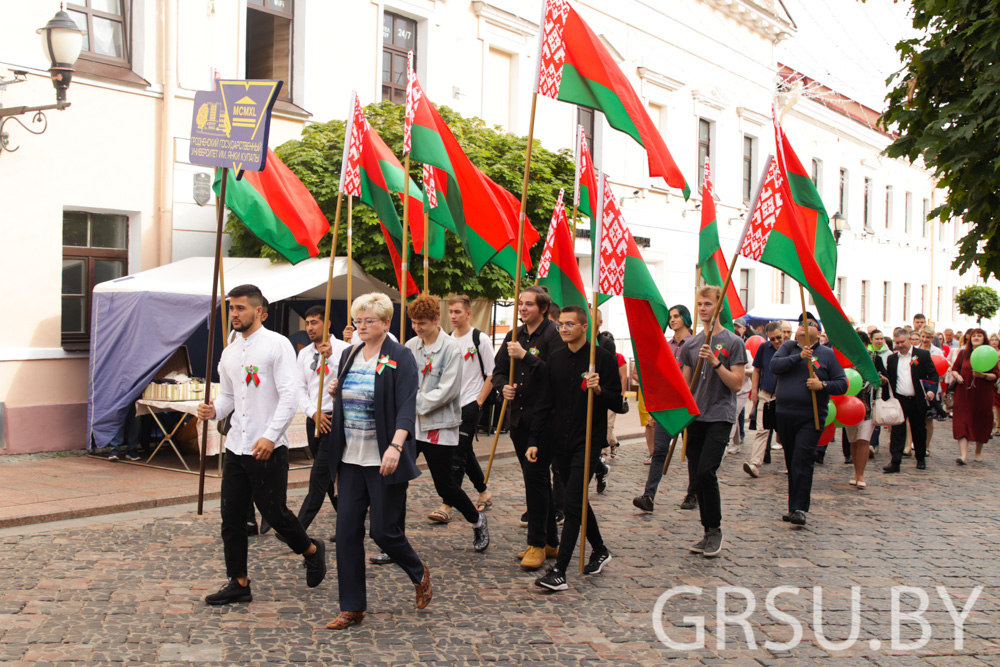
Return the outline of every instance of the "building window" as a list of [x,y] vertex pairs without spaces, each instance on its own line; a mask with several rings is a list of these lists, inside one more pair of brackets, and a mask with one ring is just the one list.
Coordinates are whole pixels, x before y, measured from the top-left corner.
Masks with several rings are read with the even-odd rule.
[[931,235],[930,226],[930,199],[923,199],[922,204],[922,237],[929,239]]
[[292,100],[292,66],[293,0],[248,0],[246,40],[246,79],[276,79],[284,81],[278,99]]
[[699,193],[701,192],[704,178],[704,164],[706,159],[710,159],[711,155],[711,135],[712,125],[710,121],[703,119],[699,119],[698,142],[697,179]]
[[742,185],[742,197],[744,205],[749,205],[751,201],[754,171],[754,162],[756,150],[756,138],[744,134],[743,141]]
[[417,24],[414,20],[385,11],[383,19],[382,100],[389,100],[398,105],[405,105],[407,78],[407,53],[412,50],[414,54],[414,67],[415,69],[418,55],[417,34]]
[[844,284],[845,278],[839,276],[836,280],[836,296],[838,301],[843,307],[844,299]]
[[904,228],[904,233],[908,235],[912,232],[912,212],[913,196],[911,192],[906,192],[904,203],[905,207]]
[[848,196],[848,185],[849,175],[848,170],[842,168],[839,173],[840,177],[839,188],[839,197],[838,201],[839,205],[839,212],[845,217],[849,217],[847,212]]
[[590,108],[577,106],[577,124],[583,127],[584,132],[592,157],[594,154],[595,112]]
[[870,282],[866,280],[861,282],[860,306],[862,323],[868,321],[868,297]]
[[904,283],[903,300],[903,318],[906,322],[910,320],[911,301],[911,283]]
[[62,315],[61,320],[62,346],[69,350],[85,350],[89,348],[91,301],[94,285],[127,275],[128,217],[123,215],[100,214],[77,211],[65,211],[63,217]]
[[883,282],[883,308],[882,317],[883,321],[887,323],[889,321],[890,305],[891,282]]
[[750,269],[740,269],[739,286],[739,297],[745,310],[750,310],[751,306],[749,299]]
[[926,312],[931,312],[930,304],[928,302],[928,295],[929,289],[928,285],[921,285],[921,312],[928,313]]
[[939,324],[942,322],[943,304],[943,288],[939,286],[937,289],[937,300],[936,315],[936,319]]
[[893,190],[893,186],[887,184],[886,189],[885,216],[885,226],[886,230],[890,230],[892,226]]
[[820,184],[822,165],[820,160],[813,157],[811,167],[811,179],[818,192],[820,189]]
[[66,5],[66,10],[80,28],[88,32],[84,36],[81,57],[117,65],[130,65],[130,44],[129,37],[130,19],[129,14],[130,0],[81,0]]
[[864,229],[868,232],[873,232],[872,221],[873,186],[873,182],[871,178],[865,176],[864,183],[864,208],[863,212],[864,218]]
[[500,125],[504,130],[512,131],[512,102],[513,76],[514,70],[511,54],[494,48],[490,48],[487,57],[486,76],[485,80],[490,82],[484,89],[483,119],[490,125]]

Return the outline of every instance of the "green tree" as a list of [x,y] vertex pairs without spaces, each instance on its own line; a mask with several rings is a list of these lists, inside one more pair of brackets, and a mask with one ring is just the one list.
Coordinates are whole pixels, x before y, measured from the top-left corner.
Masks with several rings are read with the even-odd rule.
[[977,323],[981,324],[983,319],[991,319],[1000,308],[1000,297],[994,289],[983,285],[974,285],[961,289],[956,298],[956,302],[959,312],[966,315],[977,317]]
[[972,227],[962,239],[952,268],[964,271],[977,266],[982,277],[1000,276],[1000,144],[997,140],[1000,129],[1000,13],[1000,0],[912,0],[913,26],[924,33],[922,37],[900,41],[896,47],[904,63],[903,69],[886,82],[896,84],[887,97],[888,107],[882,119],[885,128],[899,133],[885,151],[889,157],[921,158],[948,193],[944,203],[930,213],[942,221],[961,216]]
[[[305,127],[301,139],[287,142],[276,149],[277,154],[308,188],[333,227],[341,167],[345,129],[344,121],[335,120]],[[517,196],[521,193],[526,139],[489,127],[479,118],[464,118],[445,106],[438,109],[472,161],[493,180]],[[457,236],[448,232],[444,260],[430,260],[429,288],[432,294],[464,293],[493,300],[512,297],[514,285],[510,275],[490,264],[477,276]],[[562,150],[557,153],[545,149],[536,141],[533,150],[527,205],[528,219],[544,239],[559,190],[563,186],[571,193],[574,173],[571,151]],[[386,245],[374,210],[355,200],[353,208],[353,257],[367,273],[398,288]],[[366,107],[365,112],[369,122],[395,154],[402,155],[404,108],[386,101]],[[268,257],[274,261],[285,261],[260,241],[231,213],[226,228],[231,236],[230,256]],[[337,247],[337,255],[346,255],[346,232],[347,204],[345,198]],[[419,287],[423,284],[422,258],[411,253],[410,270]],[[332,234],[327,234],[319,245],[322,256],[329,256]],[[540,241],[531,249],[532,265],[537,265],[543,245]],[[421,183],[421,164],[412,163],[410,172],[416,183]],[[402,205],[397,197],[397,209],[402,219]],[[534,282],[534,268],[526,280]]]

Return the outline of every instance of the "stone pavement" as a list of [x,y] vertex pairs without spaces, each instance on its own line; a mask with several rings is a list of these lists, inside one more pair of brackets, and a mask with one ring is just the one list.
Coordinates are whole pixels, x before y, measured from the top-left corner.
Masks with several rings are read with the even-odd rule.
[[[780,453],[757,481],[741,472],[742,455],[727,456],[722,468],[725,544],[719,559],[704,559],[685,550],[701,533],[697,513],[676,509],[685,485],[684,466],[676,466],[661,486],[660,503],[652,515],[642,515],[630,505],[645,479],[645,446],[638,440],[625,443],[614,462],[608,492],[591,501],[614,557],[601,575],[584,578],[571,570],[569,591],[544,594],[531,585],[536,574],[522,572],[512,556],[525,542],[517,520],[523,508],[519,470],[512,458],[498,462],[491,485],[497,502],[489,513],[493,546],[482,556],[471,551],[471,531],[463,522],[431,526],[422,517],[437,505],[428,474],[410,485],[408,534],[418,553],[431,565],[435,597],[426,611],[413,610],[413,588],[398,567],[368,567],[369,614],[362,625],[337,633],[323,627],[337,612],[336,571],[317,589],[306,588],[300,562],[270,536],[250,539],[254,602],[221,608],[205,607],[201,598],[224,582],[217,504],[200,518],[186,506],[0,530],[0,662],[12,664],[205,663],[514,664],[684,664],[1000,665],[1000,567],[998,563],[1000,471],[995,445],[987,445],[987,462],[957,468],[951,441],[938,438],[927,471],[918,472],[906,458],[902,475],[883,475],[884,453],[869,467],[869,489],[860,492],[846,485],[851,473],[836,450],[818,467],[810,523],[800,530],[780,521],[785,496]],[[895,586],[914,587],[898,603],[904,614],[916,610],[921,592],[927,593],[926,622],[931,635],[921,648],[905,648],[921,639],[921,624],[891,613]],[[976,586],[983,587],[964,623],[964,643],[956,646],[953,623],[937,587],[960,612]],[[749,597],[756,606],[747,617],[754,649],[740,624],[715,625],[720,616],[747,610]],[[690,617],[705,619],[704,648],[675,646],[698,638]],[[780,594],[775,603],[792,621],[768,610],[768,596],[777,585],[800,588]],[[330,534],[334,514],[326,507],[313,524],[318,535]],[[860,587],[858,622],[851,615],[851,586]],[[661,596],[681,584],[702,589],[661,600]],[[853,625],[859,634],[850,649],[828,645],[850,639]],[[892,641],[894,620],[901,622],[895,650]],[[796,641],[792,620],[802,629],[801,641]]]

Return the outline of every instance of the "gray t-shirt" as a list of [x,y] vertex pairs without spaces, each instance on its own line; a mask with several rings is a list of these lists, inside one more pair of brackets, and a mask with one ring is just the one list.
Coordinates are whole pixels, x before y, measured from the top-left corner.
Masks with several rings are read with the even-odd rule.
[[[694,391],[694,398],[701,413],[697,421],[734,423],[736,419],[737,395],[723,383],[717,371],[706,361],[702,366],[697,384]],[[745,365],[747,361],[746,350],[742,339],[724,328],[721,333],[713,334],[711,345],[716,356],[728,369],[737,365]],[[705,333],[703,331],[685,341],[680,353],[679,361],[693,370],[697,367],[699,350],[705,344]]]

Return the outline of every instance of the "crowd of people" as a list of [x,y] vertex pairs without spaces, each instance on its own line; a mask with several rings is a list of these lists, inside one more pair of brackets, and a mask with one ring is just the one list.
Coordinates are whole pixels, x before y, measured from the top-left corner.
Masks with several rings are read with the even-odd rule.
[[[414,334],[403,346],[388,331],[395,309],[387,296],[373,292],[354,299],[343,341],[325,335],[323,308],[311,307],[304,317],[309,342],[296,356],[286,338],[262,327],[267,304],[257,287],[243,284],[229,292],[230,316],[236,337],[219,359],[220,393],[213,403],[199,406],[200,419],[230,419],[221,491],[222,536],[228,584],[205,598],[211,606],[250,601],[247,516],[256,505],[267,528],[304,560],[307,586],[319,586],[327,572],[325,541],[306,533],[326,498],[336,511],[336,557],[340,613],[326,627],[340,630],[362,622],[367,610],[365,563],[398,565],[415,586],[415,608],[424,609],[433,597],[430,568],[406,538],[407,484],[421,474],[416,459],[422,454],[441,504],[426,517],[440,524],[460,518],[471,528],[471,549],[480,554],[491,546],[487,512],[495,501],[472,447],[484,405],[501,397],[507,404],[507,424],[524,482],[526,545],[517,557],[523,570],[537,570],[554,560],[534,585],[553,592],[568,589],[568,571],[584,520],[591,554],[583,574],[599,575],[612,557],[593,507],[582,508],[585,489],[596,476],[598,493],[604,493],[616,447],[613,416],[626,412],[627,364],[609,335],[601,334],[591,362],[589,312],[575,305],[559,309],[542,287],[526,287],[517,303],[521,325],[508,334],[495,354],[492,338],[470,325],[471,300],[461,294],[446,299],[452,334],[441,329],[441,301],[427,294],[414,298],[406,308]],[[831,431],[826,422],[830,398],[847,393],[850,381],[816,317],[804,312],[793,332],[792,322],[769,322],[752,331],[741,318],[726,328],[716,317],[722,290],[704,285],[696,297],[697,334],[690,309],[680,304],[670,308],[668,343],[701,413],[682,434],[670,434],[647,414],[640,388],[638,406],[648,449],[648,473],[643,492],[632,501],[642,511],[652,513],[665,462],[679,445],[686,457],[687,481],[682,509],[699,509],[703,535],[688,550],[709,559],[723,551],[722,496],[717,474],[725,454],[739,455],[746,430],[756,430],[743,471],[756,480],[774,451],[783,453],[788,490],[784,522],[805,526],[810,508],[814,465],[824,463]],[[902,423],[891,425],[887,474],[900,472],[903,457],[914,455],[918,471],[926,469],[932,426],[951,412],[959,465],[966,465],[971,441],[976,460],[996,427],[998,366],[982,373],[972,356],[981,345],[1000,347],[1000,339],[973,328],[957,339],[949,328],[939,336],[919,314],[911,327],[896,328],[889,337],[873,327],[859,333],[879,373],[882,385],[854,387],[865,416],[841,431],[845,461],[854,465],[850,486],[864,490],[867,461],[878,452],[881,427],[875,426],[875,403],[891,397],[899,403]],[[288,428],[297,409],[305,413],[313,463],[308,492],[297,515],[287,509]],[[365,524],[380,553],[365,560]],[[462,488],[466,476],[477,494],[473,499]],[[593,411],[588,425],[588,393],[593,392]],[[594,435],[588,458],[586,443],[588,429]]]

